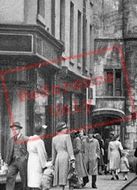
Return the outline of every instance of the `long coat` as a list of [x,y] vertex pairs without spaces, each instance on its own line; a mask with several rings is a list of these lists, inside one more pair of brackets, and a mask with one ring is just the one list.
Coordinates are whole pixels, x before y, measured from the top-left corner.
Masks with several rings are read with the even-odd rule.
[[121,142],[120,142],[116,140],[117,141],[113,141],[109,142],[108,151],[109,168],[111,170],[121,169],[120,168],[120,151],[124,150],[123,149],[122,144],[121,146]]
[[100,158],[100,148],[99,143],[97,139],[93,138],[94,139],[89,139],[88,150],[88,169],[89,175],[97,175],[98,173],[98,160],[96,159]]
[[82,139],[83,152],[84,162],[86,166],[86,170],[88,166],[88,136],[83,136]]
[[41,184],[42,174],[43,168],[45,168],[47,163],[47,155],[44,144],[43,140],[41,140],[39,136],[35,135],[31,137],[30,137],[27,145],[27,149],[29,153],[28,162],[28,171],[27,169],[28,177],[28,187],[35,188],[40,188]]
[[88,174],[87,175],[87,170],[84,158],[84,147],[80,138],[81,137],[76,137],[73,141],[73,146],[75,158],[75,165],[78,176],[84,178],[82,177],[86,177]]
[[53,137],[52,144],[52,158],[53,164],[55,167],[55,172],[54,177],[53,186],[64,185],[68,184],[67,183],[67,179],[69,168],[69,160],[74,159],[74,155],[72,145],[71,139],[69,134],[58,134],[57,136]]

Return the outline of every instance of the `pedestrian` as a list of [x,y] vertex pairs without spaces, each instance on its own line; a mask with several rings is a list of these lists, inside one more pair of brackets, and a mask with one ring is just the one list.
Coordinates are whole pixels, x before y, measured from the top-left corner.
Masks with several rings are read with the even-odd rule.
[[[86,172],[87,174],[88,164],[88,137],[85,133],[83,129],[79,131],[81,132],[79,133],[82,145],[82,151],[84,163],[84,167],[86,167]],[[88,175],[84,177],[83,178],[83,188],[89,181]]]
[[14,190],[16,178],[17,174],[20,173],[21,180],[23,188],[23,190],[26,190],[27,188],[27,157],[28,159],[27,145],[28,137],[22,135],[24,134],[21,133],[22,125],[19,123],[21,122],[13,122],[13,123],[10,127],[13,133],[13,137],[10,138],[7,143],[7,147],[6,160],[5,160],[8,172],[7,174],[6,185],[6,190]]
[[96,183],[98,171],[98,159],[100,159],[100,148],[98,140],[93,137],[93,132],[91,128],[89,131],[88,137],[89,136],[88,152],[88,165],[89,169],[88,170],[90,176],[91,174],[92,178],[92,188],[97,188]]
[[115,135],[117,136],[114,136],[112,140],[109,144],[108,149],[108,156],[109,164],[109,168],[112,174],[112,176],[111,180],[114,180],[116,177],[117,181],[119,179],[118,172],[120,169],[120,161],[121,153],[123,149],[121,142],[119,140],[119,135]]
[[98,140],[100,147],[100,159],[98,161],[98,174],[101,175],[103,174],[104,166],[104,142],[100,134],[98,133],[97,133],[93,136]]
[[44,144],[43,140],[42,140],[40,135],[42,134],[42,126],[36,126],[35,129],[35,133],[34,135],[29,137],[29,140],[27,144],[27,149],[29,154],[28,161],[27,171],[28,181],[28,187],[33,190],[33,189],[37,190],[41,189],[41,182],[44,168],[48,167],[47,166],[47,155]]
[[130,168],[129,163],[127,156],[128,156],[128,152],[127,151],[123,151],[122,154],[120,165],[120,170],[122,174],[123,172],[123,176],[124,180],[127,180],[128,178],[128,173]]
[[66,123],[64,122],[59,122],[56,127],[57,133],[57,134],[52,140],[52,160],[55,170],[54,178],[53,182],[53,186],[60,186],[62,190],[64,190],[67,183],[67,179],[69,171],[69,162],[74,162],[75,160],[74,154],[73,151],[72,144],[70,136],[70,134],[67,134],[67,129],[68,127]]

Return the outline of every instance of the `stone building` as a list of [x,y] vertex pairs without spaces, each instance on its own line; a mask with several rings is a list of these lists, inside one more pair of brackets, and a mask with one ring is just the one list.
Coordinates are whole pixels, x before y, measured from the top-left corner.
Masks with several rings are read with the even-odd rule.
[[[93,2],[90,0],[39,0],[0,0],[0,69],[4,73],[1,77],[0,83],[1,87],[0,94],[0,151],[4,158],[7,140],[10,134],[9,126],[12,121],[19,121],[23,126],[23,132],[28,135],[32,135],[33,133],[34,126],[38,125],[47,124],[48,126],[47,133],[50,134],[54,133],[56,124],[59,120],[65,120],[68,124],[70,128],[79,128],[85,126],[88,121],[87,117],[86,94],[86,89],[89,85],[91,73],[92,72],[91,65],[93,61],[93,56],[83,56],[83,53],[93,50],[94,46],[93,33]],[[49,155],[51,150],[51,137],[48,141],[48,148]]]
[[[122,143],[123,143],[124,147],[131,149],[136,146],[137,132],[136,112],[137,108],[137,92],[136,94],[137,84],[136,54],[137,32],[136,28],[137,26],[136,22],[137,16],[137,2],[134,0],[99,0],[94,2],[96,7],[99,9],[94,8],[94,24],[96,33],[95,40],[95,50],[99,51],[98,55],[95,55],[93,76],[97,79],[96,84],[96,104],[93,108],[92,113],[93,117],[92,121],[96,128],[96,130],[101,132],[103,136],[107,137],[111,131],[116,134],[120,134]],[[102,81],[100,84],[98,81],[101,77]]]

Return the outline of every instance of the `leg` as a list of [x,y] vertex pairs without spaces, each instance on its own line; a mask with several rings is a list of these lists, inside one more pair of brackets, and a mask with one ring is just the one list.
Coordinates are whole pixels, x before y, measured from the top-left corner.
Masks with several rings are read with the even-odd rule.
[[15,163],[16,162],[13,163],[9,166],[8,171],[6,183],[6,190],[14,190],[16,178],[18,171],[17,167]]
[[20,174],[21,179],[23,188],[23,190],[26,190],[27,188],[27,164],[26,160],[23,162],[18,161],[18,167]]
[[113,169],[111,172],[112,173],[112,177],[111,180],[114,180],[115,178],[115,171]]
[[59,186],[61,187],[61,190],[64,190],[65,188],[65,186],[63,185]]
[[96,184],[97,176],[96,175],[92,175],[92,188],[97,188]]

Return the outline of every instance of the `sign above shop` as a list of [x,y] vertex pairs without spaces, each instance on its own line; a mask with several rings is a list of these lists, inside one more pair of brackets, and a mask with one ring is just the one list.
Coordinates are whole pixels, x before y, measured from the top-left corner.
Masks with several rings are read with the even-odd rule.
[[8,52],[23,53],[23,52],[26,53],[26,52],[30,53],[34,50],[32,50],[33,48],[32,46],[33,42],[32,44],[33,37],[30,33],[30,35],[20,34],[14,34],[16,33],[12,34],[12,33],[10,34],[0,33],[0,52]]

